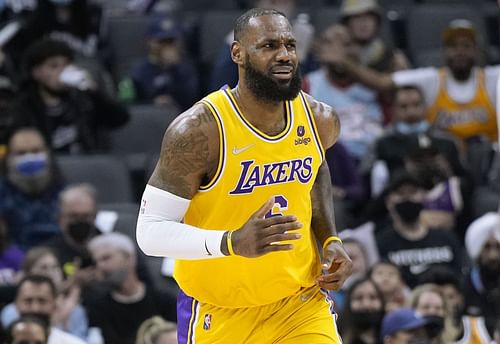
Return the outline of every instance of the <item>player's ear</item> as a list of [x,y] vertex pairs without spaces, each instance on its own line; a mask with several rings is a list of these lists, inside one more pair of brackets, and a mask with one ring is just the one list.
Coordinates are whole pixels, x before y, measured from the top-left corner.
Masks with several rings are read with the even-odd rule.
[[241,43],[237,41],[233,41],[231,45],[231,58],[235,64],[241,65],[243,62],[243,55]]

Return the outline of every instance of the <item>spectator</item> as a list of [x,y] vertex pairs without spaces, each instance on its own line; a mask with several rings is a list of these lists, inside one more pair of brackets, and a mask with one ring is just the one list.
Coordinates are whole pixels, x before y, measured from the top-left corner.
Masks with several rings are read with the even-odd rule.
[[388,261],[384,260],[373,265],[367,274],[374,282],[383,294],[385,302],[385,310],[388,312],[395,310],[404,306],[409,295],[410,291],[405,282],[397,265]]
[[315,98],[331,106],[337,111],[342,128],[339,140],[346,148],[350,155],[358,161],[367,153],[368,147],[372,142],[382,134],[382,112],[375,92],[356,82],[349,74],[324,60],[322,56],[327,55],[339,45],[348,52],[350,58],[357,59],[357,49],[352,38],[346,28],[340,25],[333,25],[322,34],[322,44],[318,54],[320,60],[322,64],[322,68],[307,75],[304,81],[304,90],[309,93]]
[[18,245],[22,250],[26,250],[57,234],[57,221],[55,216],[56,212],[58,195],[62,188],[62,183],[51,152],[42,135],[36,128],[20,128],[13,133],[8,142],[8,154],[6,160],[6,176],[0,179],[0,212],[3,216],[7,224],[8,233],[12,243]]
[[28,74],[28,81],[13,104],[14,126],[23,126],[30,125],[39,128],[54,151],[60,153],[70,153],[93,152],[101,148],[99,139],[105,134],[105,129],[111,129],[123,125],[128,119],[129,115],[123,107],[95,89],[95,84],[86,71],[72,65],[73,59],[73,51],[64,43],[52,40],[46,39],[37,42],[27,50],[26,63],[26,69]]
[[443,344],[452,343],[459,333],[453,321],[453,315],[450,307],[447,303],[445,298],[441,292],[438,286],[431,284],[426,284],[424,285],[420,285],[413,289],[409,299],[409,306],[416,310],[417,313],[428,318],[430,322],[428,330],[429,337],[431,337],[433,344]]
[[183,49],[183,43],[182,30],[172,17],[164,17],[153,22],[150,26],[147,33],[148,49],[148,58],[140,62],[132,68],[130,74],[134,87],[136,102],[147,103],[152,103],[156,105],[169,106],[178,106],[182,111],[188,108],[198,98],[199,85],[197,73],[193,64],[186,55]]
[[349,289],[351,285],[360,279],[364,278],[368,270],[369,266],[367,255],[365,248],[362,243],[357,240],[353,238],[347,238],[343,240],[344,248],[348,255],[351,259],[352,263],[352,273],[346,280],[342,286],[340,290],[331,292],[331,294],[336,306],[336,310],[339,311],[343,309],[345,304],[345,291]]
[[458,275],[462,271],[462,251],[458,242],[452,234],[447,231],[439,229],[431,229],[421,221],[420,214],[423,208],[425,192],[418,180],[407,174],[401,174],[394,177],[387,189],[386,205],[392,222],[383,232],[376,234],[377,244],[381,258],[389,260],[400,268],[404,279],[410,287],[414,287],[417,281],[418,276],[432,266],[437,265],[446,265],[453,269]]
[[66,275],[71,276],[79,269],[84,269],[92,265],[92,260],[86,246],[92,237],[96,236],[100,233],[94,224],[97,212],[96,197],[96,191],[94,187],[89,184],[70,185],[62,191],[59,198],[58,217],[58,223],[61,234],[47,241],[44,245],[53,249],[61,263]]
[[177,327],[174,323],[166,321],[159,316],[155,316],[151,318],[144,321],[141,325],[139,329],[137,334],[137,338],[135,344],[177,344]]
[[347,293],[346,304],[341,314],[339,325],[342,335],[344,344],[371,344],[380,343],[380,326],[385,313],[384,300],[382,293],[371,279],[365,277],[357,280],[352,284]]
[[63,42],[69,46],[79,56],[87,58],[99,58],[99,51],[105,48],[105,41],[102,35],[102,10],[96,3],[91,3],[87,0],[68,0],[64,1],[52,0],[38,0],[36,8],[25,25],[14,38],[12,42],[7,46],[7,52],[14,58],[19,59],[24,53],[29,45],[43,38],[48,38]]
[[91,325],[101,328],[105,342],[109,344],[133,344],[136,333],[141,323],[152,316],[159,315],[170,321],[176,321],[176,298],[158,292],[140,281],[136,272],[136,249],[131,239],[121,233],[110,233],[98,236],[92,239],[88,246],[96,265],[98,277],[109,285],[109,289],[102,295],[90,295],[86,302]]
[[381,335],[384,344],[396,344],[419,343],[429,343],[430,338],[427,333],[427,328],[429,320],[419,315],[412,308],[401,308],[385,315],[382,322]]
[[360,63],[347,58],[347,52],[337,49],[328,56],[331,63],[342,66],[348,73],[364,84],[380,91],[388,91],[397,86],[410,85],[416,85],[421,89],[424,95],[426,105],[430,109],[427,115],[428,120],[434,127],[447,131],[461,139],[468,140],[480,136],[485,136],[493,143],[498,136],[495,111],[496,97],[496,84],[500,71],[499,66],[494,66],[482,68],[478,66],[478,58],[479,52],[477,32],[469,21],[461,19],[451,21],[448,28],[443,32],[444,59],[445,68],[439,69],[431,67],[397,72],[393,74],[381,74],[371,69],[363,67]]
[[342,24],[346,26],[354,40],[359,47],[359,62],[364,65],[379,71],[392,72],[409,68],[409,63],[405,55],[399,50],[392,47],[380,37],[381,29],[383,22],[382,10],[379,6],[376,0],[343,0],[340,10],[340,20]]
[[482,315],[485,319],[486,326],[490,335],[493,336],[495,322],[500,316],[500,237],[499,214],[490,212],[477,219],[468,227],[465,238],[465,245],[469,256],[473,264],[472,268],[465,281],[465,301],[466,313],[474,316]]
[[7,226],[3,218],[0,217],[0,286],[7,286],[11,285],[15,283],[17,273],[20,269],[24,254],[17,246],[11,243],[9,238]]
[[452,324],[456,329],[456,337],[452,338],[454,343],[473,344],[489,344],[491,340],[489,337],[488,332],[485,326],[483,317],[472,316],[464,314],[464,303],[463,288],[461,282],[461,276],[457,276],[452,270],[442,267],[436,267],[430,269],[419,278],[419,284],[431,283],[437,286],[450,308],[453,320]]
[[[19,283],[16,298],[16,307],[22,317],[28,315],[33,315],[41,318],[49,326],[50,323],[56,309],[56,302],[57,294],[56,287],[49,277],[37,275],[27,275]],[[85,342],[78,338],[55,327],[51,326],[49,334],[48,344],[83,344]]]
[[7,331],[7,337],[5,343],[8,344],[47,344],[49,335],[49,330],[46,325],[39,318],[31,316],[27,316],[19,319],[13,323],[11,325]]
[[[88,242],[93,238],[102,232],[95,225],[97,213],[97,192],[93,186],[89,184],[75,184],[67,187],[60,192],[58,207],[58,221],[60,233],[42,244],[52,249],[57,256],[63,268],[65,274],[74,278],[85,287],[89,286],[88,283],[94,282],[95,276],[95,268],[93,260],[87,247]],[[138,255],[138,272],[140,279],[146,283],[151,283],[151,278],[147,270],[144,259]]]
[[422,185],[427,191],[425,196],[424,207],[421,220],[429,226],[437,227],[455,232],[458,238],[462,239],[467,225],[470,221],[469,216],[469,211],[470,203],[465,195],[472,193],[471,187],[466,178],[460,178],[455,175],[450,165],[441,152],[434,147],[429,147],[425,148],[417,148],[416,150],[409,152],[405,158],[405,168],[408,173],[420,181]]
[[[80,291],[78,286],[74,285],[69,281],[64,281],[62,268],[54,253],[48,248],[39,246],[28,251],[23,264],[22,274],[26,276],[29,275],[40,275],[49,277],[53,281],[58,293],[56,307],[52,317],[52,325],[64,331],[84,339],[86,338],[88,327],[88,320],[84,309],[79,303],[79,299]],[[1,312],[1,322],[4,327],[8,326],[19,317],[19,313],[14,302],[3,308]]]
[[404,168],[404,158],[410,152],[420,148],[434,147],[443,155],[450,165],[454,175],[461,176],[467,174],[461,160],[457,145],[453,137],[432,129],[426,119],[426,108],[422,92],[417,86],[406,85],[398,87],[394,90],[393,103],[394,124],[387,129],[383,136],[376,140],[374,144],[373,155],[367,157],[367,165],[371,166],[372,180],[383,181],[371,186],[377,190],[371,193],[376,196],[383,190],[390,177],[397,171]]

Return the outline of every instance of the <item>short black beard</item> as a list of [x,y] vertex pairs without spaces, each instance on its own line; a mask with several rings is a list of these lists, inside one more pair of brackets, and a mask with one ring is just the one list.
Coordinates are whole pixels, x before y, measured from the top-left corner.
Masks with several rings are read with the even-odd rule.
[[280,83],[263,73],[255,69],[247,59],[245,67],[245,84],[255,96],[255,97],[264,102],[273,103],[292,100],[296,98],[301,89],[302,78],[299,70],[297,69],[293,75],[291,81],[288,83]]

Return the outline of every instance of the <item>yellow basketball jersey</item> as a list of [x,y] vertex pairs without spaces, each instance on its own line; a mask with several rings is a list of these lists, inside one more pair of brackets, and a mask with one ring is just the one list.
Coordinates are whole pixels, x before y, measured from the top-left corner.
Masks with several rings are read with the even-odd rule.
[[463,316],[462,319],[463,328],[464,332],[462,338],[458,339],[455,344],[487,344],[491,343],[491,339],[484,323],[484,318],[480,317],[467,316]]
[[475,95],[472,100],[466,103],[458,103],[451,99],[446,89],[446,77],[447,73],[445,69],[440,69],[440,89],[434,103],[428,112],[428,119],[430,123],[438,128],[449,132],[462,139],[480,135],[486,136],[492,141],[496,140],[498,133],[495,107],[489,98],[486,87],[485,82],[484,70],[478,68],[476,71],[476,84],[477,90]]
[[236,230],[242,227],[252,214],[274,195],[276,207],[266,216],[295,215],[304,226],[298,231],[303,235],[300,239],[293,241],[293,250],[268,254],[257,258],[247,258],[235,256],[212,259],[176,262],[174,276],[184,292],[199,301],[222,307],[238,308],[269,304],[294,294],[304,287],[312,286],[320,272],[319,256],[310,226],[312,213],[310,193],[324,155],[311,111],[302,93],[292,101],[285,102],[287,121],[283,132],[275,136],[268,136],[255,127],[243,116],[229,89],[212,93],[201,101],[209,108],[219,125],[220,152],[218,174],[193,197],[184,219],[184,223],[205,229],[218,230]]

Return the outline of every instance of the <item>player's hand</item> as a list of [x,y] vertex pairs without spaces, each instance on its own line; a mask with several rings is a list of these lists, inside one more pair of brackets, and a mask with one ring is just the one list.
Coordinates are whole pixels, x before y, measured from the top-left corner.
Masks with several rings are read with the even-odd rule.
[[322,265],[323,274],[317,278],[317,285],[322,288],[329,290],[339,290],[352,271],[352,261],[344,249],[342,244],[336,241],[333,241],[324,248],[321,265]]
[[287,251],[293,249],[293,244],[289,243],[284,244],[283,241],[298,240],[302,235],[298,233],[287,233],[301,228],[302,224],[298,222],[296,217],[292,215],[280,216],[276,216],[265,218],[266,213],[270,212],[274,206],[274,197],[269,200],[258,210],[252,215],[242,228],[232,233],[232,240],[233,250],[236,255],[252,258],[261,256],[272,252],[283,251]]

